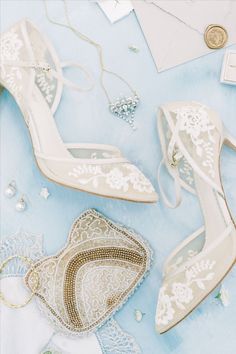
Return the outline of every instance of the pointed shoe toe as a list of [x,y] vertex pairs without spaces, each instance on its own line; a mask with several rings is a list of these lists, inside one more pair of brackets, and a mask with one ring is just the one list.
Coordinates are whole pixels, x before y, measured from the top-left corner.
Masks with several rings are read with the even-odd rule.
[[136,166],[126,162],[119,163],[114,161],[109,163],[100,161],[100,159],[87,161],[83,163],[82,159],[75,159],[59,161],[54,159],[50,160],[46,160],[38,158],[39,167],[44,174],[50,179],[58,183],[78,190],[105,197],[127,200],[137,202],[154,203],[158,200],[158,196],[152,184]]

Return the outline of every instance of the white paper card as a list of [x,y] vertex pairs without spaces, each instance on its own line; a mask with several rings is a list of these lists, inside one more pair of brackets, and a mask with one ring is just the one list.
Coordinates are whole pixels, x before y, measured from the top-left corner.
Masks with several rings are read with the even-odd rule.
[[224,58],[221,73],[221,82],[227,84],[236,85],[236,50],[226,50]]
[[138,19],[159,72],[160,72],[204,55],[214,52],[214,50],[208,48],[204,40],[204,33],[206,28],[212,24],[218,24],[224,27],[228,34],[228,39],[226,46],[236,43],[236,1],[232,0],[226,0],[222,1],[214,0],[197,0],[193,1],[185,0],[151,0],[145,1],[133,0],[134,10]]
[[133,7],[131,1],[127,0],[100,0],[96,2],[98,3],[98,4],[105,14],[110,21],[112,23],[113,23],[123,18],[128,15],[133,9]]

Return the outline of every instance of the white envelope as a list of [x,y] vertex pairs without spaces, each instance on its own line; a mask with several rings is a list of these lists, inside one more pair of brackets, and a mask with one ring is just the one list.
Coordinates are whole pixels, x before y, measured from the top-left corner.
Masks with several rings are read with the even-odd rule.
[[226,84],[235,85],[236,85],[236,50],[227,50],[225,53],[222,67],[221,74],[221,82]]
[[134,9],[130,0],[97,0],[97,2],[100,7],[106,15],[112,24],[113,23],[119,20],[128,15]]
[[[206,54],[212,53],[214,50],[208,48],[204,40],[204,32],[208,25],[213,24],[217,24],[222,26],[228,31],[228,37],[227,46],[236,43],[236,1],[218,0],[219,1],[211,0],[167,0],[150,0],[146,1],[138,0],[133,0],[133,4],[135,12],[147,41],[158,70],[160,72],[175,66],[199,57]],[[160,7],[159,9],[155,4]],[[177,18],[181,19],[180,22]]]

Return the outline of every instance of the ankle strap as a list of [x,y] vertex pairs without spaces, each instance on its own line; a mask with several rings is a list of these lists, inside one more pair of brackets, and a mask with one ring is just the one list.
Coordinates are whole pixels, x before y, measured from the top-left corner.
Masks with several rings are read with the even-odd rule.
[[159,187],[161,195],[165,205],[170,208],[174,209],[179,206],[182,200],[181,192],[181,188],[180,177],[178,171],[178,167],[176,166],[172,166],[171,170],[169,170],[170,174],[174,181],[175,195],[175,203],[172,203],[167,196],[162,185],[161,178],[161,172],[164,165],[166,165],[165,159],[163,158],[160,163],[159,165],[157,177]]
[[0,65],[16,67],[28,68],[35,69],[40,69],[45,72],[47,72],[68,87],[74,90],[79,91],[87,91],[91,90],[94,86],[94,82],[91,76],[87,70],[79,64],[80,63],[70,61],[61,63],[61,68],[63,69],[67,67],[74,67],[78,68],[82,71],[83,71],[90,84],[87,88],[84,88],[79,86],[73,82],[67,79],[62,75],[51,67],[47,62],[41,61],[8,61],[4,60],[4,61],[0,60]]

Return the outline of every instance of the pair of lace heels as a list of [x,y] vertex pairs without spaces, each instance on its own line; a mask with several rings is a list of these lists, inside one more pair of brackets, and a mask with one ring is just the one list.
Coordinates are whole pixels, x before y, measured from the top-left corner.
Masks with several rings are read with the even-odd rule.
[[[180,204],[182,187],[198,196],[206,224],[190,236],[171,254],[165,265],[163,283],[159,295],[156,317],[157,330],[162,333],[173,327],[191,312],[222,280],[234,264],[236,257],[236,228],[228,208],[220,177],[219,159],[221,149],[224,143],[236,149],[236,141],[225,131],[219,118],[215,112],[207,107],[195,102],[176,102],[161,106],[158,116],[158,129],[164,157],[160,165],[159,174],[160,179],[161,168],[164,164],[175,182],[176,194],[176,203],[172,204],[168,199],[159,181],[161,195],[167,206],[174,208]],[[63,77],[62,68],[70,65],[79,66],[78,64],[69,62],[61,64],[52,46],[29,20],[23,20],[1,35],[0,84],[12,94],[20,108],[30,133],[35,157],[39,168],[45,176],[59,184],[102,196],[141,202],[156,202],[158,198],[153,186],[140,170],[127,160],[117,148],[109,145],[87,144],[67,144],[63,142],[58,132],[53,116],[60,102],[63,84],[80,91],[78,86]]]

